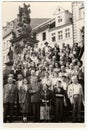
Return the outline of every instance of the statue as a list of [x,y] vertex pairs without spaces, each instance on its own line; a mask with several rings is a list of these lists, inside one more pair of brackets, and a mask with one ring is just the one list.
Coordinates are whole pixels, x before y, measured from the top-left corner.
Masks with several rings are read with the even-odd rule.
[[26,5],[24,2],[24,10],[25,14],[29,14],[31,12],[30,9],[28,9],[30,6],[30,4]]
[[[32,10],[28,9],[30,6],[31,5],[26,5],[24,2],[24,7],[23,8],[19,6],[19,12],[18,17],[20,24],[22,22],[26,23],[26,21],[29,25],[30,23],[30,16],[29,15],[31,11]],[[24,20],[24,21],[23,22],[23,20]]]
[[[36,37],[31,37],[31,33],[32,29],[30,25],[31,20],[30,15],[31,11],[30,8],[30,4],[26,5],[24,2],[23,7],[20,7],[19,5],[19,11],[17,17],[17,25],[15,29],[13,30],[12,35],[12,41],[11,39],[12,45],[14,42],[14,51],[16,54],[20,54],[22,51],[24,46],[23,41],[23,39],[26,39],[27,43],[27,44],[30,43],[34,43],[36,39],[34,38]],[[33,44],[31,45],[29,44],[31,46],[33,46]]]
[[12,62],[13,60],[13,52],[11,48],[10,46],[9,51],[7,55],[8,55],[9,62]]
[[21,35],[26,35],[26,36],[30,34],[31,30],[32,30],[30,24],[31,20],[29,15],[31,11],[30,12],[29,6],[30,8],[30,5],[26,5],[25,2],[23,8],[19,6],[19,10],[18,19],[18,34]]

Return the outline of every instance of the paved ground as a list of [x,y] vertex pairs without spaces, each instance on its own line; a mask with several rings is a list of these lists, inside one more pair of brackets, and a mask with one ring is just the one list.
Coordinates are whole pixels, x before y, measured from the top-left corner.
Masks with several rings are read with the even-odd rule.
[[[72,123],[72,111],[71,111],[68,113],[65,112],[63,120],[61,123]],[[14,115],[13,123],[22,123],[23,121],[22,120],[22,116],[21,115],[17,117],[15,116]],[[81,119],[80,123],[84,123],[84,112],[82,110],[81,115]],[[33,123],[33,117],[31,116],[28,117],[28,122],[26,123]],[[53,120],[48,122],[49,124],[50,122],[55,123],[54,120],[53,118]],[[37,122],[40,123],[41,122],[42,124],[43,122],[40,121],[40,122]],[[44,123],[48,123],[46,122],[44,122]],[[7,123],[8,123],[8,122],[7,121]],[[34,123],[35,123],[35,122],[34,121]],[[60,123],[60,122],[59,121],[59,123]]]

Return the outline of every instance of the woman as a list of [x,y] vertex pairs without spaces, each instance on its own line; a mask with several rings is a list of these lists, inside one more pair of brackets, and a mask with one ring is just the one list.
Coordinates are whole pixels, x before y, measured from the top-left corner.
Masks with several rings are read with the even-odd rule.
[[20,93],[20,98],[21,96],[20,101],[21,106],[23,117],[23,122],[27,122],[27,117],[29,105],[29,96],[28,92],[29,88],[28,82],[26,78],[24,78],[22,88],[21,86]]
[[55,118],[56,122],[61,122],[63,118],[64,104],[64,92],[60,78],[57,83],[57,87],[56,85],[54,89],[55,101]]
[[45,122],[45,121],[48,122],[51,120],[52,116],[52,106],[53,96],[53,92],[49,89],[49,85],[48,84],[44,84],[46,85],[43,85],[42,89],[39,94],[40,102],[40,121]]

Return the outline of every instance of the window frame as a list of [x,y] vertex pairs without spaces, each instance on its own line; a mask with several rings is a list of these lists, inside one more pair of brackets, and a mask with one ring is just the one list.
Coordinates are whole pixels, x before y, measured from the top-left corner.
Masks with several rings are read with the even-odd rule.
[[42,41],[45,41],[46,39],[46,32],[43,32],[42,35]]
[[55,42],[56,40],[56,33],[54,32],[52,33],[51,34],[51,38],[52,42]]
[[66,28],[65,31],[65,38],[70,38],[70,28]]
[[58,38],[59,42],[61,40],[63,40],[63,30],[59,30],[61,31],[58,31]]

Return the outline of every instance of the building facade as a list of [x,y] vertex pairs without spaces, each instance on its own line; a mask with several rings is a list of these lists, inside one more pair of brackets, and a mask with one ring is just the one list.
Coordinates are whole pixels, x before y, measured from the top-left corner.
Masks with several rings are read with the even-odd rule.
[[9,32],[8,36],[3,39],[3,64],[7,63],[8,61],[8,55],[9,49],[11,46],[10,38],[11,39],[12,38],[12,34],[10,33]]
[[8,61],[8,55],[9,49],[11,46],[11,42],[10,41],[12,37],[12,33],[13,27],[14,26],[13,21],[12,22],[8,22],[7,25],[8,26],[3,27],[3,67],[5,67],[5,63],[9,62]]
[[58,7],[55,12],[53,16],[53,18],[52,18],[40,25],[34,28],[33,27],[33,32],[37,33],[36,34],[37,41],[38,39],[39,41],[38,46],[41,48],[43,48],[45,42],[48,42],[51,47],[52,45],[52,47],[56,44],[57,44],[61,47],[63,43],[68,44],[71,46],[73,45],[73,36],[72,21],[72,14],[67,10],[62,9],[64,8]]
[[[80,47],[81,46],[82,46],[84,50],[84,30],[85,26],[84,28],[85,22],[85,14],[84,10],[85,12],[84,7],[84,2],[82,1],[83,2],[79,1],[81,2],[73,2],[72,5],[73,21],[73,39],[74,43],[78,43]],[[84,52],[81,58],[81,59],[83,62],[84,65]]]
[[73,2],[72,5],[73,19],[73,37],[74,43],[79,43],[80,46],[82,43],[82,30],[84,27],[85,22],[85,18],[84,14],[85,16],[84,11],[84,2]]

